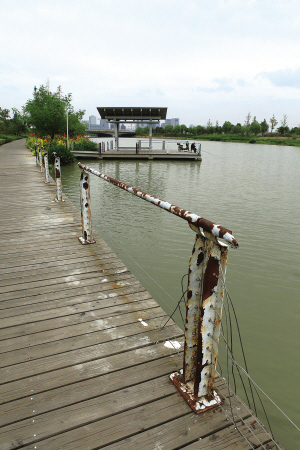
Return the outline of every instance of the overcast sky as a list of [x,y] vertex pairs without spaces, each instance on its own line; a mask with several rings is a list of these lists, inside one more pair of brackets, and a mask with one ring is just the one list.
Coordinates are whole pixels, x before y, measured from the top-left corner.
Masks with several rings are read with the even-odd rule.
[[0,104],[2,108],[21,108],[32,95],[34,86],[46,85],[48,78],[53,92],[60,84],[64,93],[72,93],[74,109],[86,109],[85,117],[98,114],[96,106],[145,106],[168,107],[168,118],[179,117],[181,124],[205,125],[209,119],[222,125],[225,120],[244,123],[248,111],[260,121],[269,120],[274,113],[280,125],[283,114],[287,114],[289,127],[300,124],[300,0],[81,0],[0,0],[0,15],[1,19]]

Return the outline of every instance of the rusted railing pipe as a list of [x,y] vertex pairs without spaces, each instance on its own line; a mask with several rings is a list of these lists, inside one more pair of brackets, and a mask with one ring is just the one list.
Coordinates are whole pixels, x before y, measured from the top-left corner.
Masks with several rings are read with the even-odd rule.
[[55,178],[57,193],[56,201],[62,201],[62,193],[61,176],[60,159],[54,151],[53,154],[55,157],[54,170],[55,168]]
[[49,171],[48,156],[47,149],[44,155],[44,159],[45,173],[45,183],[49,183],[50,182],[49,179]]
[[238,244],[231,231],[225,228],[199,216],[188,211],[180,208],[170,203],[148,194],[122,182],[99,172],[79,162],[78,166],[85,171],[93,174],[117,186],[122,189],[127,191],[165,210],[184,219],[194,226],[202,229],[216,238],[221,238],[228,242],[233,247],[237,248]]
[[81,211],[82,229],[83,237],[79,237],[80,242],[85,245],[86,244],[91,244],[96,242],[92,237],[91,213],[90,204],[90,178],[88,173],[82,171],[81,175],[80,184],[80,197]]

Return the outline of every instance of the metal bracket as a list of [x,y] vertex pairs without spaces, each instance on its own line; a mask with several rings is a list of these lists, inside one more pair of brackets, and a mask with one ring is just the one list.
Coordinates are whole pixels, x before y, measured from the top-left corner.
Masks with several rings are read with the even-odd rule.
[[214,390],[211,391],[211,398],[206,397],[204,396],[200,397],[199,395],[195,396],[194,393],[194,386],[192,382],[184,383],[183,375],[183,371],[182,369],[179,371],[171,374],[170,377],[171,380],[176,387],[180,394],[191,408],[195,414],[199,414],[215,408],[220,405],[224,402],[224,398]]

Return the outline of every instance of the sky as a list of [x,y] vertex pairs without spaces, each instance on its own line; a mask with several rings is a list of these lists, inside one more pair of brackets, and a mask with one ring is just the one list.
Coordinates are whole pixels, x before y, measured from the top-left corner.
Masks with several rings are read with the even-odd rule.
[[72,93],[74,110],[85,109],[85,120],[91,115],[99,116],[96,107],[125,106],[168,107],[167,118],[179,117],[181,125],[206,125],[208,121],[221,125],[227,120],[234,124],[244,124],[248,112],[260,122],[265,119],[269,122],[274,113],[279,125],[285,113],[288,118],[288,125],[292,127],[300,125],[300,0],[294,0],[79,0],[0,0],[1,25],[0,30],[1,49],[0,58],[0,107],[21,109],[32,96],[34,86],[48,85],[53,92],[60,86],[65,94]]

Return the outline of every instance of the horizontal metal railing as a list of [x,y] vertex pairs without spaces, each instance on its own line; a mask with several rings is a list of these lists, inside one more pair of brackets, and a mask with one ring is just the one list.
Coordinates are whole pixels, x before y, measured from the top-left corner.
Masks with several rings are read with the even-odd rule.
[[238,243],[232,234],[232,231],[228,229],[190,212],[166,201],[160,199],[152,195],[148,194],[129,185],[99,172],[79,162],[78,166],[83,170],[99,177],[122,189],[155,205],[167,211],[184,219],[191,224],[202,229],[216,238],[220,238],[223,239],[236,249],[238,247]]

